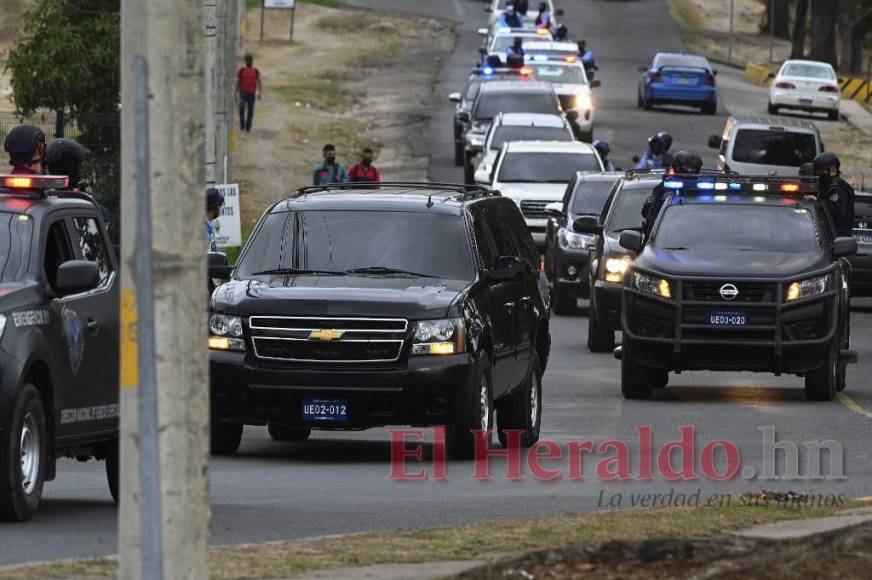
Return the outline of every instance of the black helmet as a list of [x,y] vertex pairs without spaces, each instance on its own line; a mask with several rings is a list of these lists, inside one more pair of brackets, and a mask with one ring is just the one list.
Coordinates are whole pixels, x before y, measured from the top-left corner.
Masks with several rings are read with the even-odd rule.
[[610,152],[610,147],[607,141],[600,140],[595,140],[592,145],[599,154],[602,159],[608,156]]
[[662,140],[664,144],[664,151],[669,151],[673,142],[673,138],[669,133],[665,132],[660,132],[655,135]]
[[60,138],[52,140],[46,147],[45,152],[45,163],[49,168],[65,158],[71,158],[81,163],[85,158],[90,152],[86,147],[71,139]]
[[696,154],[681,150],[677,152],[673,155],[672,165],[678,173],[697,173],[701,170],[703,163],[701,157]]
[[18,125],[7,134],[4,145],[4,149],[10,155],[10,163],[14,166],[30,164],[40,144],[45,144],[45,135],[41,129],[31,125]]
[[657,134],[648,139],[648,147],[652,154],[657,155],[662,155],[666,150],[665,144],[663,140]]
[[840,170],[840,159],[834,154],[827,151],[816,156],[813,161],[813,169],[815,174],[825,173],[829,168],[834,167],[838,170]]
[[814,163],[812,162],[807,162],[802,164],[799,168],[799,176],[812,176],[815,174]]

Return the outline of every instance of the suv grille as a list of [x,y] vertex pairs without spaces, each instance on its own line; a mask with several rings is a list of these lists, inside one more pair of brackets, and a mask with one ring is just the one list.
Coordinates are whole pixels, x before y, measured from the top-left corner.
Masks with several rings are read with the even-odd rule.
[[339,363],[392,362],[400,358],[409,321],[401,319],[252,316],[249,320],[255,356],[263,359],[299,362],[332,362]]
[[544,210],[545,206],[553,201],[525,200],[521,200],[520,207],[525,218],[532,219],[546,219],[547,215]]
[[[728,281],[720,282],[689,282],[684,284],[685,299],[690,300],[716,302],[724,304],[735,303],[762,302],[770,302],[775,300],[775,285],[771,284],[752,282],[733,283]],[[721,296],[720,289],[727,284],[732,284],[738,289],[738,293],[733,300],[727,300]]]
[[858,243],[867,244],[872,244],[872,230],[868,229],[854,228],[853,230],[853,234],[856,239]]

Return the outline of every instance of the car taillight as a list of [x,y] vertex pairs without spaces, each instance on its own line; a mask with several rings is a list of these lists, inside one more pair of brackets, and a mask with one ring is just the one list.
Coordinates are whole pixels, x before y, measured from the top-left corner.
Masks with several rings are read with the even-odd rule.
[[708,75],[703,83],[709,86],[715,86],[716,82],[714,75]]
[[657,83],[662,82],[662,78],[660,74],[659,73],[655,73],[655,74],[651,76],[650,81],[652,83]]
[[819,91],[828,92],[834,92],[832,93],[839,92],[839,91],[838,87],[833,85],[825,85],[820,87]]
[[795,85],[791,83],[782,81],[775,84],[776,88],[785,89],[795,89]]

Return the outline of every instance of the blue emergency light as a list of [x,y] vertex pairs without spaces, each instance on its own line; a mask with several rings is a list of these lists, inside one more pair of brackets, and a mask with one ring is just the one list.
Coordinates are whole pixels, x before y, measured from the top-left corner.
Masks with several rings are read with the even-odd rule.
[[729,191],[739,193],[794,195],[812,195],[817,193],[817,180],[813,178],[796,178],[725,175],[720,179],[712,180],[712,176],[708,175],[705,179],[701,179],[694,175],[684,174],[686,175],[672,175],[663,180],[663,187],[667,190],[675,191],[696,192]]

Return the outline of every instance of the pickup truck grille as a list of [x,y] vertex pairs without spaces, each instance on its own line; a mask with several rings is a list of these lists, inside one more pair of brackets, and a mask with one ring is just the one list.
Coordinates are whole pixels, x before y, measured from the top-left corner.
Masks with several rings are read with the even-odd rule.
[[721,295],[720,290],[724,285],[731,283],[725,280],[721,282],[686,282],[684,286],[685,300],[717,302],[723,304],[757,302],[770,302],[775,301],[775,284],[742,282],[732,284],[737,287],[738,293],[733,300],[727,300]]
[[853,228],[853,234],[859,244],[872,244],[872,230],[868,229],[860,228]]
[[547,200],[543,201],[535,200],[522,200],[520,206],[522,212],[525,218],[532,219],[546,219],[547,215],[544,210],[545,206],[552,202]]
[[375,362],[392,362],[400,358],[409,322],[403,319],[253,316],[249,320],[255,356],[262,359],[298,362],[358,363]]

